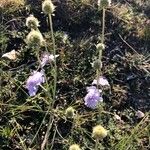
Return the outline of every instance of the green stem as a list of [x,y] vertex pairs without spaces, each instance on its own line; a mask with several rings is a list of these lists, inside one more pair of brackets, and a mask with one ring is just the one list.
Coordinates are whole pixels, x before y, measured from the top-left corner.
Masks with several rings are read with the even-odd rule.
[[[102,10],[103,10],[102,14],[103,12],[102,21],[102,32],[101,39],[101,43],[104,44],[105,28],[105,9],[104,6]],[[99,77],[102,73],[101,68],[100,66],[98,70],[97,68],[97,88],[99,85],[98,83]],[[98,58],[101,63],[102,63],[102,53],[103,49],[101,47],[99,50],[99,54]]]
[[53,104],[54,102],[56,93],[56,89],[57,77],[57,71],[56,58],[55,56],[56,54],[55,41],[53,29],[52,17],[50,13],[48,16],[49,18],[50,28],[52,40],[53,45],[53,49],[54,61],[54,73],[55,71],[54,78],[54,83],[53,96]]
[[[54,63],[54,82],[53,95],[53,99],[52,104],[51,102],[49,108],[51,108],[52,110],[54,102],[55,101],[56,91],[57,77],[57,71],[56,58],[56,54],[55,41],[53,29],[52,17],[51,14],[48,14],[50,27],[51,34],[53,46]],[[49,133],[52,126],[54,120],[54,116],[52,116],[54,115],[50,116],[48,125],[46,133],[43,141],[41,146],[41,150],[45,150],[44,149],[49,137]]]
[[99,141],[100,140],[96,139],[95,146],[95,150],[99,150],[98,147]]
[[[103,10],[102,25],[102,32],[101,39],[101,43],[104,44],[105,28],[105,8],[101,9]],[[102,63],[102,53],[103,49],[99,49],[99,59]]]
[[105,29],[105,8],[103,6],[103,11],[102,24],[102,34],[101,43],[105,44],[104,43],[104,39]]
[[36,51],[36,54],[39,65],[38,64],[37,72],[39,70],[41,66],[41,62],[39,54],[39,47],[37,46],[35,47]]

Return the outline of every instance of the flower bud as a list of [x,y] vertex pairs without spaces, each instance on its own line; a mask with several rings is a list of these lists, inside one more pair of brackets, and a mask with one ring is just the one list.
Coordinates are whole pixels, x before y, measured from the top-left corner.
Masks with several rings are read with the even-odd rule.
[[74,112],[76,111],[72,108],[74,107],[68,107],[65,112],[67,118],[73,118],[75,114]]
[[94,127],[93,130],[92,137],[96,138],[97,139],[102,139],[106,137],[107,135],[107,130],[102,127],[101,125],[98,125]]
[[46,14],[53,14],[54,10],[55,12],[55,7],[52,2],[51,0],[45,0],[42,4],[42,11]]
[[98,0],[98,3],[97,3],[100,8],[104,8],[112,6],[111,5],[111,0]]
[[31,16],[27,17],[26,22],[26,26],[31,29],[35,29],[36,30],[39,26],[39,22],[37,18],[36,19],[33,15],[29,15]]
[[30,32],[27,36],[27,44],[30,46],[41,46],[43,44],[44,40],[42,35],[39,31],[34,30],[30,31]]
[[96,60],[92,63],[92,67],[97,70],[101,69],[102,67],[102,62],[98,59]]
[[98,43],[96,46],[97,49],[100,50],[104,50],[105,49],[105,45],[102,43]]
[[81,150],[79,146],[80,145],[74,144],[70,146],[69,149],[70,150]]

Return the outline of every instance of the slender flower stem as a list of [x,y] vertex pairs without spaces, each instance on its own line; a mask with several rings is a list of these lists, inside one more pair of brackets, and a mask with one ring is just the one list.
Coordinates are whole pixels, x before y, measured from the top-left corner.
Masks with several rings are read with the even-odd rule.
[[105,8],[103,6],[103,12],[102,25],[102,34],[101,43],[105,44],[104,43],[104,39],[105,29]]
[[97,140],[96,138],[95,146],[95,150],[100,150],[98,148],[99,142],[98,138]]
[[[105,28],[105,9],[103,6],[102,11],[103,14],[102,19],[102,31],[101,40],[101,44],[104,44]],[[98,83],[99,77],[102,73],[101,69],[101,65],[98,70],[97,68],[97,88],[99,85],[99,81]],[[99,51],[99,57],[98,58],[102,65],[102,54],[103,48],[100,48]]]
[[56,54],[55,41],[53,29],[52,17],[50,13],[48,16],[49,18],[50,28],[52,40],[53,45],[53,49],[54,61],[54,72],[55,70],[54,79],[54,83],[53,96],[53,104],[54,102],[56,93],[56,89],[57,77],[57,71],[56,58]]
[[[101,43],[104,44],[105,28],[105,9],[104,6],[102,10],[103,10],[102,24],[102,32],[101,39]],[[102,63],[102,53],[103,49],[99,49],[99,59]],[[100,69],[100,71],[101,71],[101,70]]]
[[39,65],[37,69],[37,72],[39,70],[41,66],[41,62],[39,54],[39,47],[37,46],[35,47],[36,51],[36,55]]
[[[53,108],[54,100],[55,102],[56,91],[57,77],[57,71],[56,58],[56,54],[55,41],[53,29],[52,17],[51,14],[48,14],[50,27],[51,34],[53,46],[54,63],[54,81],[53,96],[53,100],[51,104],[50,102],[49,109],[52,108]],[[44,149],[49,137],[49,133],[51,128],[53,124],[54,118],[53,114],[52,116],[50,116],[48,125],[46,133],[44,137],[44,139],[41,146],[41,150],[45,150]]]

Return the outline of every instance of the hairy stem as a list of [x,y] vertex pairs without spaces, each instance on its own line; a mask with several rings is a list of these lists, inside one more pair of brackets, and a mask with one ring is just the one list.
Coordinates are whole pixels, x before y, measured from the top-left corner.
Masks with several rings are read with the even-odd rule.
[[50,13],[48,16],[49,18],[50,28],[52,40],[53,45],[53,49],[54,61],[54,73],[55,71],[54,78],[54,82],[53,95],[53,104],[54,102],[56,93],[56,89],[57,77],[57,71],[56,58],[56,54],[55,41],[53,29],[52,17]]
[[[52,17],[51,14],[48,14],[49,20],[50,29],[51,35],[53,46],[54,63],[54,68],[53,66],[54,72],[54,84],[53,93],[53,97],[52,97],[53,99],[52,104],[51,102],[49,108],[53,108],[54,100],[55,102],[56,91],[57,77],[57,71],[56,58],[56,54],[55,41],[53,29]],[[53,123],[53,116],[54,115],[50,116],[48,125],[46,133],[43,141],[41,146],[41,150],[45,150],[44,149],[49,137],[49,133]]]
[[[102,31],[101,40],[101,44],[104,44],[105,28],[105,9],[103,6],[102,13],[103,13],[102,20]],[[99,84],[99,80],[98,82],[99,79],[99,76],[102,74],[101,67],[101,65],[98,70],[97,68],[97,88]],[[99,50],[99,54],[98,58],[102,65],[102,53],[103,49],[101,47]]]

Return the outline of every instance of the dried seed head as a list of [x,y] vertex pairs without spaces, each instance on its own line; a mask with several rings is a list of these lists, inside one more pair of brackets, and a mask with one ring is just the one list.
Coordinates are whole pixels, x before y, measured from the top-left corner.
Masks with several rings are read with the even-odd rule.
[[74,107],[68,107],[65,112],[67,118],[73,118],[75,114],[74,112],[76,111],[72,108]]
[[53,14],[54,10],[55,12],[55,7],[52,2],[51,0],[45,0],[42,4],[42,11],[46,14]]
[[39,31],[35,30],[34,30],[30,31],[30,32],[27,36],[27,44],[30,46],[41,46],[43,44],[44,40],[42,35]]
[[104,50],[105,49],[105,45],[102,43],[98,43],[96,46],[97,49],[100,50]]
[[98,0],[98,3],[97,3],[99,7],[100,8],[104,8],[112,6],[111,5],[111,0]]
[[35,29],[36,30],[39,26],[39,22],[37,18],[36,19],[33,15],[29,15],[31,16],[27,17],[26,22],[26,26],[31,29]]
[[100,125],[98,125],[94,127],[93,130],[92,137],[96,138],[97,139],[102,139],[106,137],[107,135],[107,130]]
[[69,149],[70,150],[81,150],[79,146],[80,145],[74,144],[70,146]]

